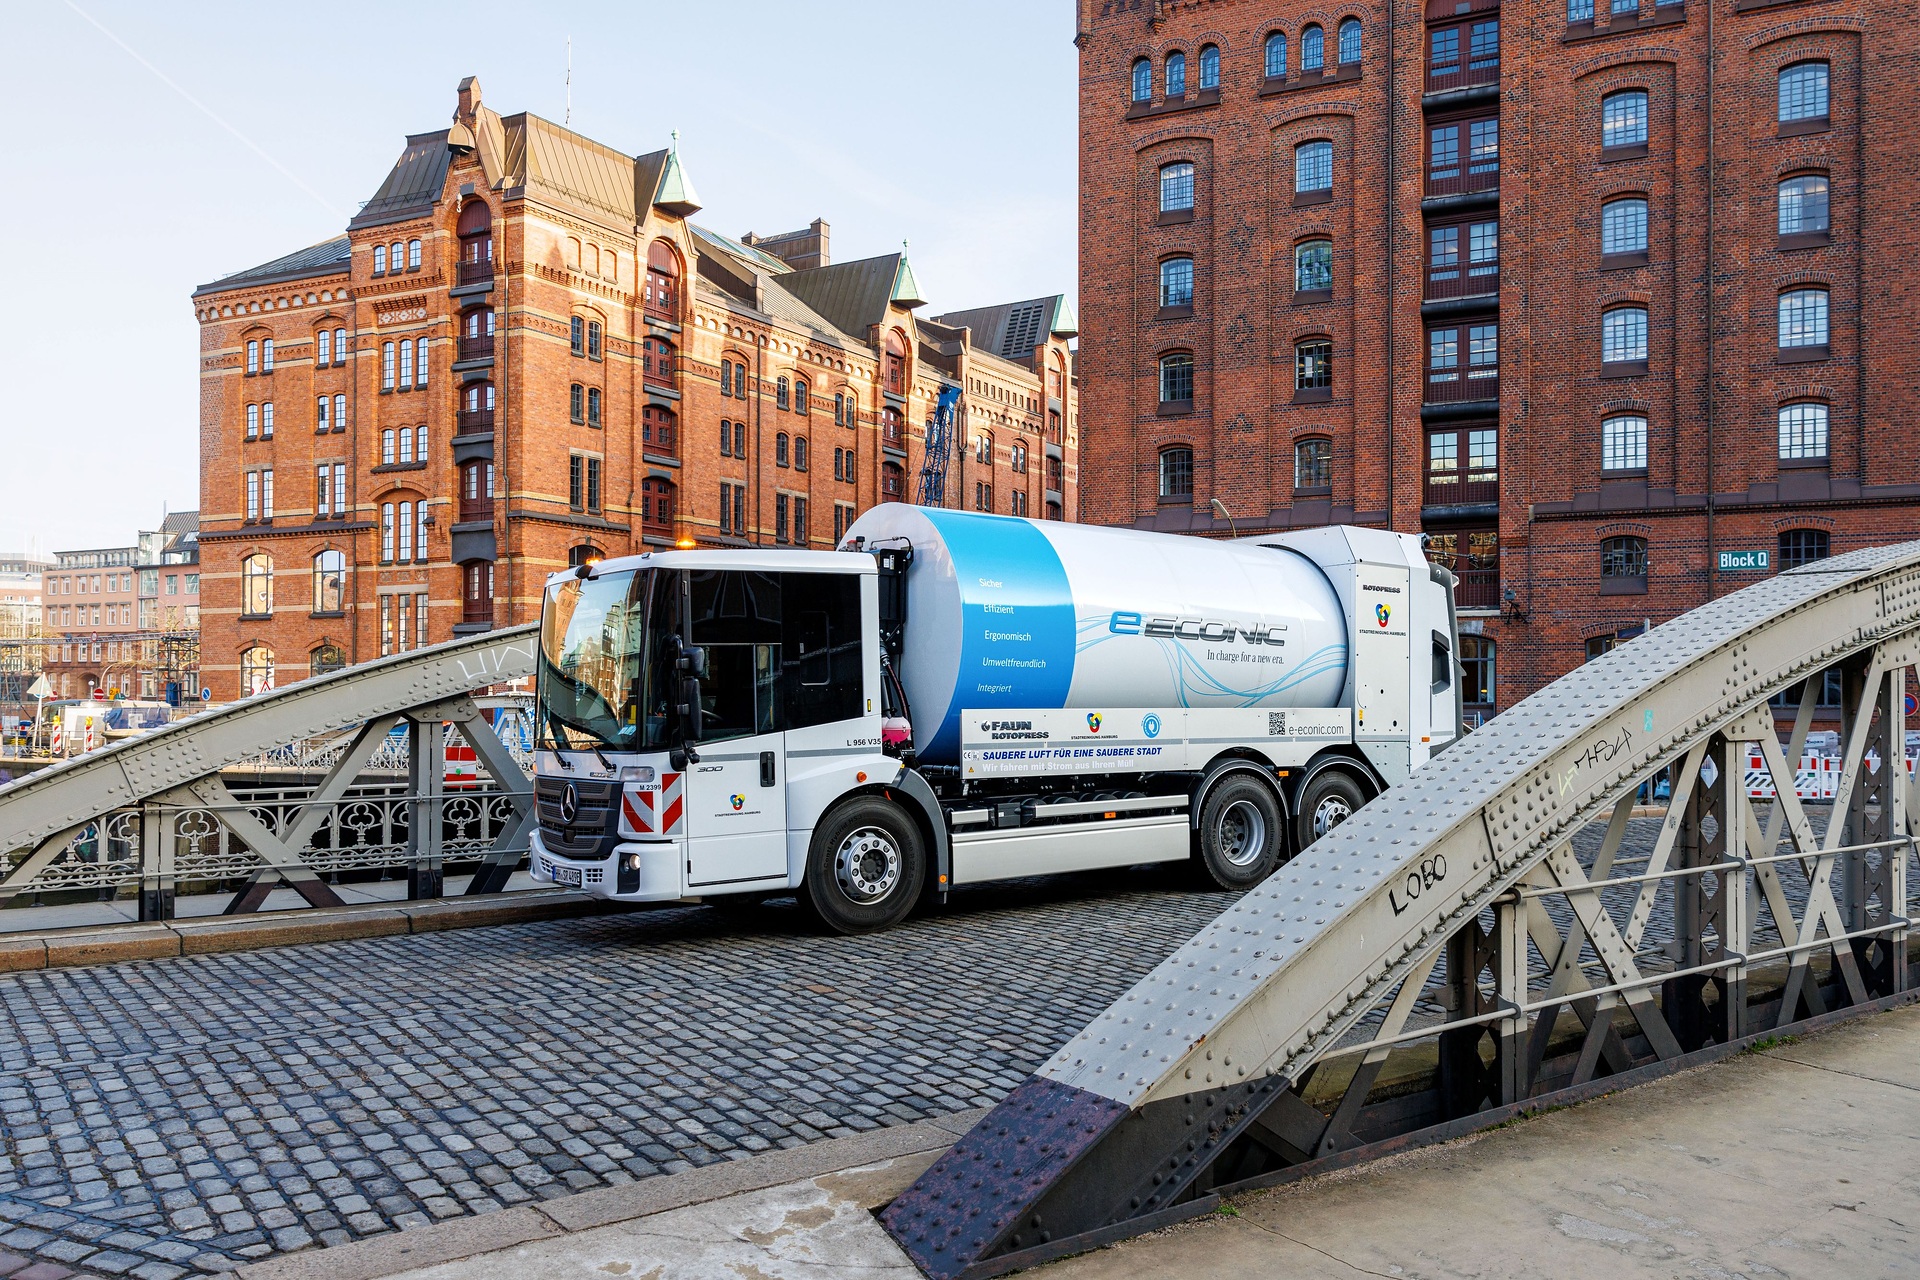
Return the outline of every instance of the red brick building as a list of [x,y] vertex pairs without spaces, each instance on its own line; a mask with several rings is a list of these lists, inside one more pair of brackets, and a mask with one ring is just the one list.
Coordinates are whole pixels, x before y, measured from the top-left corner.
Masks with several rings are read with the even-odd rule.
[[1470,681],[1482,711],[1505,706],[1623,637],[1803,559],[1920,534],[1920,454],[1901,425],[1916,406],[1920,294],[1908,286],[1917,236],[1912,88],[1920,79],[1912,25],[1899,10],[1829,0],[1427,0],[1426,5],[1267,6],[1248,0],[1077,0],[1081,70],[1081,303],[1087,334],[1079,364],[1089,422],[1082,518],[1216,536],[1345,521],[1427,532],[1433,555],[1459,572]]
[[729,238],[688,221],[701,207],[675,149],[633,157],[532,115],[499,116],[471,77],[460,85],[452,127],[411,136],[391,172],[341,236],[201,287],[193,296],[202,336],[202,671],[217,701],[368,658],[536,617],[544,578],[572,563],[660,546],[768,543],[829,548],[860,509],[915,496],[927,425],[943,387],[962,389],[947,504],[1072,520],[1078,503],[1070,309],[1061,295],[929,318],[906,253],[834,264],[825,222],[785,235]]

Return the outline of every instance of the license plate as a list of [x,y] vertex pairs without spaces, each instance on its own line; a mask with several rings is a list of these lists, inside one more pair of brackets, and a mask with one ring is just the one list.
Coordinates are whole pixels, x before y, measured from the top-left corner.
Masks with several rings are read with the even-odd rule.
[[582,868],[554,864],[550,864],[553,874],[553,878],[556,883],[578,887],[582,885],[583,872]]

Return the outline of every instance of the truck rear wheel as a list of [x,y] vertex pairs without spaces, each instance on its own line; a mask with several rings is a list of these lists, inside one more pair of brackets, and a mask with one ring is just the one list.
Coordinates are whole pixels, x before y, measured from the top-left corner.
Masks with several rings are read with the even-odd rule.
[[1329,831],[1352,816],[1366,801],[1367,797],[1357,781],[1342,768],[1328,768],[1314,777],[1301,794],[1296,817],[1296,848],[1303,850]]
[[1200,862],[1208,879],[1221,888],[1233,890],[1249,888],[1267,878],[1282,861],[1285,851],[1284,826],[1280,805],[1271,787],[1243,772],[1228,775],[1209,789],[1202,803],[1199,827]]
[[809,851],[803,900],[826,929],[843,934],[867,933],[891,927],[906,916],[920,896],[925,876],[924,842],[917,826],[898,806],[876,797],[861,797],[834,810],[816,827]]

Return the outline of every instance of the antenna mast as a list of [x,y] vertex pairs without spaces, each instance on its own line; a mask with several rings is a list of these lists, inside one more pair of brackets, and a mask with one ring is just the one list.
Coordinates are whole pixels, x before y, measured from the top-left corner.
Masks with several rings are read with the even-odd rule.
[[566,39],[566,64],[565,87],[566,95],[564,124],[570,128],[571,106],[571,40],[569,35]]

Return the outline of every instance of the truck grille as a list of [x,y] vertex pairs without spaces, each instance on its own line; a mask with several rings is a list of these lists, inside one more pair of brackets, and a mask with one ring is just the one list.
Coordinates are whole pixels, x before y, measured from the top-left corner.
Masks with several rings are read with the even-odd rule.
[[[534,789],[543,843],[549,852],[570,859],[596,860],[604,858],[617,839],[620,787],[616,782],[573,781],[565,778],[541,777],[535,779]],[[576,806],[570,822],[563,818],[563,803],[568,786],[574,789]]]

